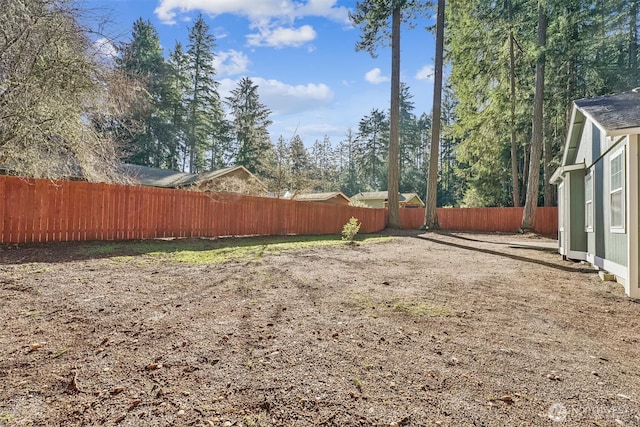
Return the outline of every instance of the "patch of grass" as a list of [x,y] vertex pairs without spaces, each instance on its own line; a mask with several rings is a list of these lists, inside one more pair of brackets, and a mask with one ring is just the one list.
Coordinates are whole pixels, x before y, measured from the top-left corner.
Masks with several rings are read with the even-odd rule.
[[347,304],[360,309],[365,309],[376,308],[372,301],[370,293],[362,291],[351,291],[349,293],[350,299],[344,302]]
[[0,412],[0,421],[5,422],[9,422],[13,420],[13,417],[7,412]]
[[393,312],[401,313],[412,316],[441,317],[448,317],[452,315],[452,311],[450,307],[433,305],[429,303],[414,302],[401,300],[395,299],[397,300],[392,301],[391,307]]
[[[180,262],[197,265],[235,261],[250,262],[260,262],[263,256],[272,254],[276,255],[281,253],[322,247],[339,246],[342,242],[338,236],[295,236],[273,237],[228,238],[218,239],[197,239],[157,240],[142,241],[97,243],[83,249],[84,255],[100,257],[112,257],[115,261],[128,262],[138,255],[144,255],[170,262]],[[387,236],[369,235],[359,239],[361,244],[379,243],[393,239]]]

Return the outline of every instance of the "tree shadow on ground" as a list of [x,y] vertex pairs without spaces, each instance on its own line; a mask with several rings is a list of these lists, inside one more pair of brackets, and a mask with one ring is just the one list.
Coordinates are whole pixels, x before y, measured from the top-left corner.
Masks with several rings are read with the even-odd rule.
[[[546,247],[516,243],[491,241],[490,239],[475,239],[470,237],[462,236],[453,233],[441,231],[431,231],[427,232],[418,230],[414,230],[411,234],[406,231],[397,234],[404,236],[409,236],[431,242],[440,245],[448,246],[466,250],[474,251],[518,261],[527,262],[567,272],[575,272],[582,273],[597,274],[597,269],[586,267],[576,267],[547,261],[531,256],[520,255],[500,250],[480,247],[476,244],[487,244],[505,246],[515,250],[527,250],[549,252],[552,250]],[[430,237],[430,235],[437,236],[441,236],[447,239],[455,239],[470,243],[466,244],[435,237]]]
[[[60,242],[34,243],[15,245],[0,245],[0,265],[38,263],[53,263],[94,259],[110,258],[120,256],[133,256],[149,254],[169,254],[187,251],[194,252],[254,249],[261,251],[277,245],[286,245],[293,248],[287,250],[294,250],[299,245],[301,249],[312,249],[316,243],[319,247],[325,242],[338,244],[342,243],[340,235],[290,235],[286,236],[256,236],[205,238],[167,238],[143,240]],[[358,235],[355,240],[361,242],[373,237],[380,237],[380,234]]]

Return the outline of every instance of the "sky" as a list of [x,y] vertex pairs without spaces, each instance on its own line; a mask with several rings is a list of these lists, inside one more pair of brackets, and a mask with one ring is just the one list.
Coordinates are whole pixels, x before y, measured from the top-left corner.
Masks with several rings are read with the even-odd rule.
[[[187,46],[189,29],[198,15],[202,14],[215,40],[215,69],[221,97],[225,98],[241,78],[248,77],[257,85],[260,101],[270,109],[273,123],[269,129],[274,144],[281,135],[287,142],[297,133],[308,148],[327,135],[334,146],[345,139],[349,128],[355,133],[360,120],[375,108],[388,112],[390,100],[391,51],[389,46],[378,46],[376,59],[364,51],[356,52],[355,47],[361,32],[349,22],[348,11],[355,8],[356,1],[330,0],[84,0],[82,4],[96,16],[106,16],[110,21],[99,30],[104,37],[96,40],[105,52],[112,50],[111,43],[129,42],[133,23],[140,17],[151,22],[158,31],[165,56],[174,48],[176,40]],[[403,23],[401,34],[401,81],[409,86],[417,114],[430,113],[433,93],[434,38],[425,28],[433,23],[425,17],[412,28]]]

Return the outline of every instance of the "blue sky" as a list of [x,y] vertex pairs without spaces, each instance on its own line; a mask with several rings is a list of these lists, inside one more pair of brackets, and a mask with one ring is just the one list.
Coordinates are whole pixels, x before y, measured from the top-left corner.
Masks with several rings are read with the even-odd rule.
[[[84,0],[84,6],[91,8],[96,15],[108,15],[111,21],[103,31],[109,40],[116,42],[129,40],[133,22],[140,17],[150,20],[157,30],[166,56],[178,40],[186,46],[188,42],[188,31],[198,14],[202,13],[216,40],[216,78],[220,83],[220,95],[224,98],[242,77],[250,77],[258,86],[261,101],[272,111],[271,139],[275,142],[281,134],[288,141],[296,132],[308,147],[327,134],[334,145],[344,139],[349,128],[356,132],[359,120],[374,108],[388,111],[390,90],[390,47],[378,47],[376,59],[367,53],[354,51],[361,32],[349,23],[347,10],[355,8],[355,1],[329,0]],[[401,80],[410,87],[418,115],[431,110],[433,83],[433,64],[434,46],[433,35],[424,29],[430,22],[423,20],[413,30],[403,24],[401,43]],[[103,42],[103,49],[108,50],[109,44]]]

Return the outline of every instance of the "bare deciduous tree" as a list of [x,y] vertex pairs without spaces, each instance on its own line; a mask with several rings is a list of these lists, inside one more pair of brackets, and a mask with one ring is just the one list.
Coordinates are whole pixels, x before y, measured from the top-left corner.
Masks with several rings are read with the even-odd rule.
[[[117,172],[118,152],[117,146],[107,135],[96,130],[93,119],[117,116],[119,110],[125,109],[127,102],[136,91],[122,90],[122,85],[128,85],[127,81],[112,74],[112,71],[100,64],[87,30],[78,23],[79,11],[70,0],[0,0],[3,12],[0,16],[0,164],[17,174],[42,178],[57,178],[80,176],[91,181],[118,181],[120,176]],[[117,93],[130,95],[119,98]]]

